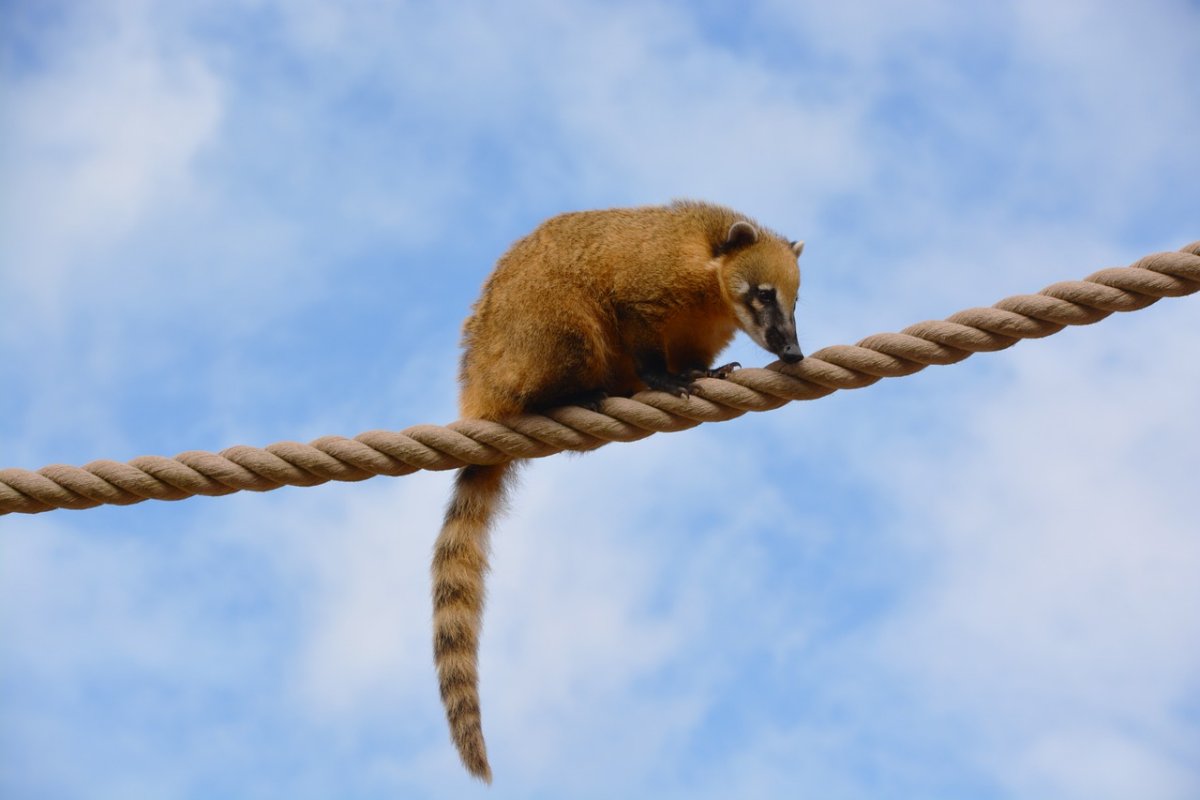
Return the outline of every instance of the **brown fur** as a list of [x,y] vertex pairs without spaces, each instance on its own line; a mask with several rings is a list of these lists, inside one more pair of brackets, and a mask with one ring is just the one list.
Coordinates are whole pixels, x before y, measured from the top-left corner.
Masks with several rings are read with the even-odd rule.
[[[746,290],[760,284],[774,287],[791,323],[790,342],[796,342],[791,314],[800,280],[795,260],[800,248],[730,209],[701,203],[677,202],[668,206],[571,213],[551,218],[518,242],[500,259],[464,328],[460,405],[462,417],[494,420],[583,398],[630,394],[651,384],[686,394],[694,371],[706,371],[740,326],[766,347],[762,332],[747,326],[761,306]],[[433,569],[435,662],[452,737],[466,767],[485,782],[492,780],[480,724],[477,660],[490,524],[500,510],[511,474],[511,464],[460,470],[435,551]]]

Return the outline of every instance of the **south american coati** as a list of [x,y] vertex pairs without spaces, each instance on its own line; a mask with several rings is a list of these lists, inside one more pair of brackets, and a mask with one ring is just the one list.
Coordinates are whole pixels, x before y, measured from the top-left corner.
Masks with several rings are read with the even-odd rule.
[[[800,277],[797,261],[804,243],[787,240],[727,207],[679,200],[670,205],[569,213],[551,218],[516,243],[499,260],[464,326],[460,402],[461,417],[495,420],[570,403],[594,404],[606,395],[626,395],[649,388],[686,396],[697,377],[726,377],[737,364],[713,368],[713,360],[740,328],[760,345],[788,363],[803,359],[797,340],[794,311]],[[460,469],[432,559],[435,664],[452,739],[468,771],[485,782],[492,781],[481,726],[477,665],[490,525],[501,509],[515,468],[511,463]]]

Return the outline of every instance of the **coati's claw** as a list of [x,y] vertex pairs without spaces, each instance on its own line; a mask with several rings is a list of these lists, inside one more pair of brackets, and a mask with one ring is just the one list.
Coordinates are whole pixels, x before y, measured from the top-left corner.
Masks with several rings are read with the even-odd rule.
[[678,375],[662,372],[664,373],[643,373],[642,379],[650,389],[661,391],[682,398],[688,398],[692,393],[694,377],[689,374]]
[[706,371],[706,376],[721,379],[726,379],[733,372],[741,367],[740,362],[731,362],[722,366],[710,369]]
[[726,379],[731,373],[742,366],[737,362],[731,362],[719,367],[704,369],[692,369],[684,373],[684,377],[690,382],[700,378],[707,378]]
[[651,372],[643,372],[642,377],[648,387],[683,398],[691,396],[695,390],[694,382],[701,378],[727,379],[730,374],[741,366],[739,362],[731,362],[715,368],[693,369],[686,370],[678,375],[664,372],[655,373]]

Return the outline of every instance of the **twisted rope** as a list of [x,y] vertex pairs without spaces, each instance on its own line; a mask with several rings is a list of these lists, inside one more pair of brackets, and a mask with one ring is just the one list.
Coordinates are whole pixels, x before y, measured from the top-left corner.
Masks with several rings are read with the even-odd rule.
[[327,435],[309,443],[281,442],[261,448],[237,445],[219,452],[187,451],[174,457],[142,456],[125,463],[99,459],[81,467],[51,465],[36,471],[0,468],[0,514],[42,512],[57,508],[82,509],[104,504],[129,505],[148,499],[177,500],[196,495],[226,495],[240,490],[267,491],[286,485],[311,486],[331,481],[358,481],[377,475],[401,476],[421,469],[438,470],[524,458],[539,458],[565,450],[588,451],[613,441],[636,441],[654,433],[689,429],[701,423],[732,419],[750,411],[773,410],[791,401],[817,399],[840,389],[862,388],[884,378],[910,375],[932,364],[955,364],[974,353],[1006,349],[1022,339],[1047,337],[1070,325],[1092,324],[1115,312],[1145,308],[1163,297],[1179,297],[1200,291],[1200,241],[1177,252],[1152,254],[1127,267],[1103,269],[1080,281],[1057,282],[1037,294],[1008,297],[989,308],[969,308],[940,321],[920,322],[897,333],[871,335],[857,344],[826,347],[793,366],[777,362],[765,368],[740,369],[725,380],[699,379],[693,396],[682,398],[650,390],[628,398],[606,398],[595,412],[575,405],[557,408],[540,415],[523,415],[505,421],[460,420],[447,426],[419,425],[400,431],[368,431],[352,439]]

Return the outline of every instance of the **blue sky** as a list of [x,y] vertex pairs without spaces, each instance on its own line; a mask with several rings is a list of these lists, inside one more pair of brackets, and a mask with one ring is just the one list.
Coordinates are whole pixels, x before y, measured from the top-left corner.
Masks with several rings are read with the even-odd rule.
[[[689,432],[531,464],[496,538],[482,656],[483,706],[496,783],[485,791],[462,772],[443,726],[429,651],[428,561],[450,474],[0,519],[0,795],[13,798],[452,797],[1192,798],[1200,795],[1200,551],[1193,492],[1200,465],[1200,314],[1192,297],[877,386]],[[458,328],[496,256],[545,217],[558,211],[701,198],[728,204],[807,244],[798,323],[808,352],[1040,287],[1200,239],[1200,12],[1195,3],[826,3],[489,3],[133,2],[0,4],[0,467],[88,462],[453,420]],[[772,360],[742,336],[729,354],[748,365]]]

